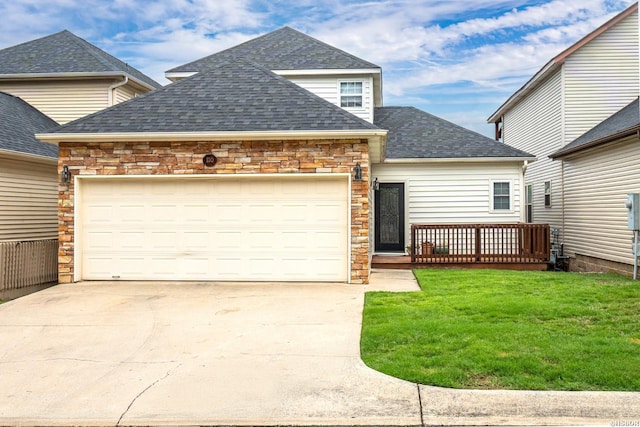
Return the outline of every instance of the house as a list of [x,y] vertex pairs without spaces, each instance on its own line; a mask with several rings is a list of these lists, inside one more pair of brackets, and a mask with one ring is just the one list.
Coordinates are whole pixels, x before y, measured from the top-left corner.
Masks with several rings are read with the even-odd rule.
[[[55,281],[57,277],[55,266],[56,260],[58,229],[56,218],[57,204],[57,148],[36,139],[34,135],[57,127],[57,123],[18,97],[0,92],[0,185],[0,198],[2,205],[0,212],[0,282],[0,299],[10,299]],[[24,251],[32,252],[26,264],[20,255]]]
[[[630,271],[632,260],[630,245],[632,234],[626,227],[626,210],[624,206],[627,192],[637,192],[639,182],[635,176],[635,166],[630,155],[613,150],[615,144],[606,147],[600,141],[620,118],[627,118],[640,89],[639,64],[638,4],[635,3],[619,14],[552,59],[502,105],[488,120],[496,125],[496,138],[505,143],[536,155],[538,161],[527,166],[525,178],[526,191],[527,221],[548,223],[558,231],[559,243],[563,243],[565,255],[570,257],[569,267],[573,270],[603,270]],[[626,120],[622,128],[634,120]],[[591,150],[595,143],[600,148]],[[606,135],[607,140],[616,135]]]
[[627,211],[625,204],[627,193],[640,193],[640,173],[637,166],[640,162],[639,138],[640,126],[640,107],[637,99],[569,144],[551,154],[551,158],[561,163],[564,175],[565,219],[565,244],[572,255],[572,269],[578,271],[612,271],[630,274],[634,263],[631,241],[634,233],[627,226]]
[[20,97],[53,119],[62,124],[155,89],[162,86],[141,72],[68,31],[65,30],[45,37],[0,50],[0,90]]
[[49,36],[0,50],[0,98],[2,111],[0,125],[0,174],[4,180],[0,187],[0,286],[0,297],[11,298],[31,292],[57,279],[58,222],[57,217],[58,189],[57,148],[35,139],[34,135],[66,122],[154,89],[161,86],[142,73],[69,32],[63,31]]
[[380,67],[286,27],[240,45],[166,72],[173,84],[70,123],[37,137],[59,147],[59,170],[67,165],[73,178],[61,188],[59,218],[61,226],[59,271],[61,283],[83,280],[200,280],[323,281],[368,283],[373,252],[404,253],[410,221],[517,222],[521,219],[522,166],[535,157],[412,108],[382,106]]

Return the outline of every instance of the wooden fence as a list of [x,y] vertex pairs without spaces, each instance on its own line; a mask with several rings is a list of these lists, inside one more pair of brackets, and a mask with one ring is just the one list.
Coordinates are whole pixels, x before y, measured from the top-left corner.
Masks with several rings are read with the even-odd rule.
[[0,242],[0,299],[10,299],[21,296],[57,282],[58,274],[58,239],[49,240],[21,241]]

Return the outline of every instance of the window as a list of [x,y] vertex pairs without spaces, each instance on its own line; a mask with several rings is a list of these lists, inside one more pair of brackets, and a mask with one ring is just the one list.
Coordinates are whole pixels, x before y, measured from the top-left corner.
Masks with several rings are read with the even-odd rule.
[[510,182],[493,182],[493,210],[510,210]]
[[551,207],[551,181],[546,181],[544,184],[544,199],[545,207]]
[[526,184],[525,202],[526,206],[526,219],[525,219],[527,223],[532,223],[533,221],[533,186],[532,184],[528,184],[527,186]]
[[340,99],[340,106],[344,108],[361,108],[363,105],[363,82],[359,81],[344,81],[339,83]]

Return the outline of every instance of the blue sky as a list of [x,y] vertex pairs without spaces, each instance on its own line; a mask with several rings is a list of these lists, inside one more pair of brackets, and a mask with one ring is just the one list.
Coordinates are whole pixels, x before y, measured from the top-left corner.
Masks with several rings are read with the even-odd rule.
[[0,2],[0,14],[3,18],[3,30],[0,34],[0,49],[66,29],[127,62],[164,84],[168,83],[163,73],[169,69],[287,25],[383,67],[384,105],[411,105],[489,136],[493,135],[493,127],[485,123],[487,117],[552,57],[633,3],[628,0],[284,0],[19,0]]

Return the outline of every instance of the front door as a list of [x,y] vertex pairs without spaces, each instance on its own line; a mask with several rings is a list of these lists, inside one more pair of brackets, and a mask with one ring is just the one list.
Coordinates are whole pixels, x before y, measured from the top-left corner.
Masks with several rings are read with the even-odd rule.
[[404,183],[379,183],[379,190],[375,191],[375,250],[380,252],[384,251],[393,252],[404,252],[405,248],[404,199]]

